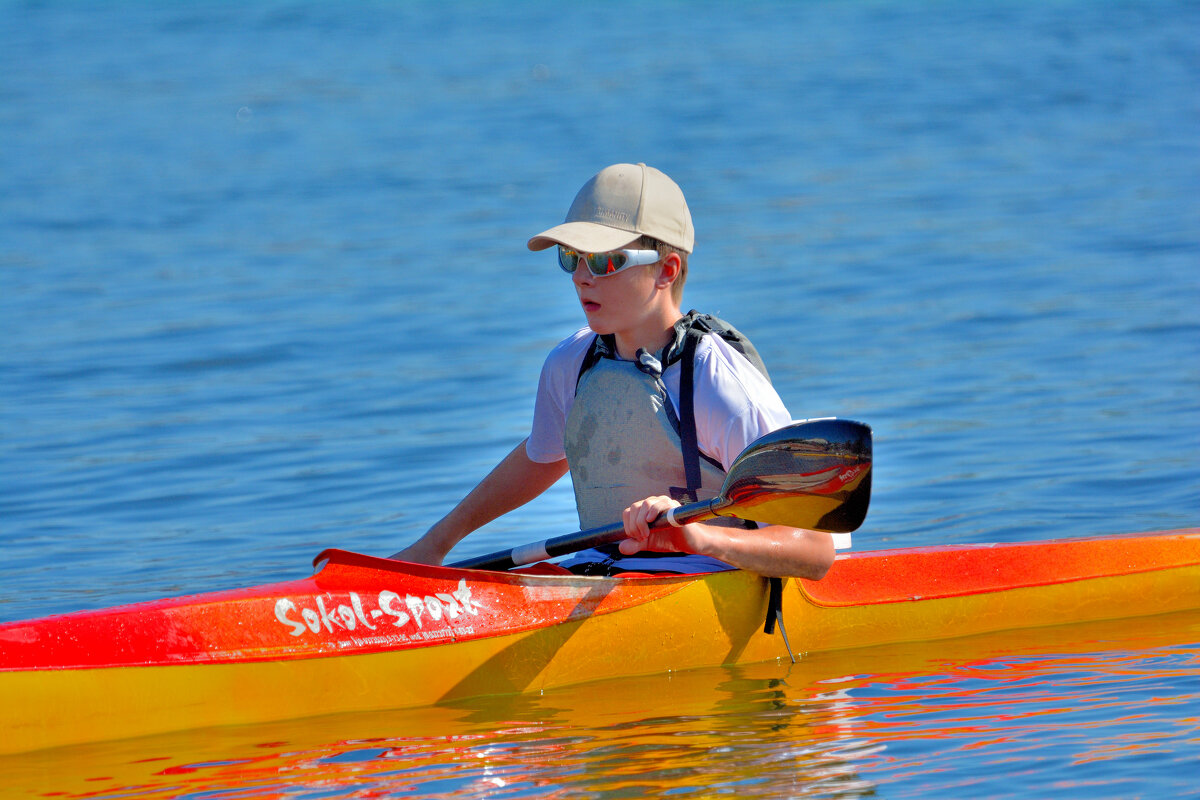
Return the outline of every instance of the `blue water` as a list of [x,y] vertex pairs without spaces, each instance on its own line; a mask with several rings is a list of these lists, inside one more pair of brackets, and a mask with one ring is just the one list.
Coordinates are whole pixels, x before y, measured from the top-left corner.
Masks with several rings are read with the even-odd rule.
[[[579,184],[606,163],[642,160],[668,171],[686,190],[699,233],[684,305],[720,313],[752,337],[795,418],[834,415],[866,420],[875,429],[876,493],[856,548],[1037,539],[1200,525],[1200,14],[1196,3],[630,3],[563,5],[555,3],[0,3],[0,536],[6,568],[0,583],[0,621],[299,576],[326,545],[385,555],[412,541],[527,432],[537,374],[548,347],[582,322],[571,289],[548,256],[525,251],[525,238],[559,220]],[[462,557],[576,528],[571,491],[566,483],[460,545]],[[960,756],[984,783],[1009,767]],[[1194,692],[1182,718],[1200,716]]]

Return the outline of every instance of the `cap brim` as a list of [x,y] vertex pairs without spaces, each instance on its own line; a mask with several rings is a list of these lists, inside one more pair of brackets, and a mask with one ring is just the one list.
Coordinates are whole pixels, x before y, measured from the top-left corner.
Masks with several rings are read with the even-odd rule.
[[545,231],[530,239],[527,244],[530,250],[537,251],[560,245],[583,252],[594,253],[606,252],[623,248],[642,237],[638,232],[619,229],[591,222],[568,222]]

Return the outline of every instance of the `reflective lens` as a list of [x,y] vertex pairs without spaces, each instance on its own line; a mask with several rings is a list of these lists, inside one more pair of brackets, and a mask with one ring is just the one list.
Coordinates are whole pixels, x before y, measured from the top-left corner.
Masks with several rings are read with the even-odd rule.
[[660,257],[656,250],[620,250],[603,253],[582,253],[559,245],[558,254],[560,267],[569,274],[574,273],[582,259],[586,263],[590,273],[596,277],[603,277],[615,274],[629,267],[656,263]]

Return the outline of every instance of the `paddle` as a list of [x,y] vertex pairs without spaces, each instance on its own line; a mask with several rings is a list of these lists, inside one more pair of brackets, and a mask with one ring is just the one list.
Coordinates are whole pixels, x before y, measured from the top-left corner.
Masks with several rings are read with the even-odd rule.
[[[859,422],[830,418],[795,423],[771,433],[750,444],[730,466],[720,491],[715,498],[674,508],[656,522],[654,527],[675,526],[720,517],[735,517],[756,522],[831,532],[850,532],[859,527],[866,516],[870,496],[872,444],[870,427]],[[480,556],[451,564],[457,568],[503,570],[601,545],[615,543],[626,538],[623,524],[616,523]]]

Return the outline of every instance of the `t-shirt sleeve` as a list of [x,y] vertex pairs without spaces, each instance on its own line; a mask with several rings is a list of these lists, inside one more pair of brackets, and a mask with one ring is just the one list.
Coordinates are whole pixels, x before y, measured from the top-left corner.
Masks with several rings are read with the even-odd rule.
[[734,459],[751,443],[762,436],[789,424],[792,419],[784,403],[768,380],[742,355],[716,336],[705,336],[697,350],[694,380],[694,397],[698,443],[702,452],[718,461],[727,470]]
[[531,460],[540,463],[552,463],[565,459],[564,440],[565,422],[574,399],[579,369],[595,335],[588,328],[583,328],[562,341],[551,351],[542,367],[535,403],[531,432],[526,444],[526,452]]
[[[727,471],[732,462],[746,447],[757,439],[792,422],[792,417],[771,383],[743,356],[724,341],[715,336],[706,336],[697,351],[694,392],[698,443],[702,452],[719,461]],[[853,545],[850,532],[831,535],[836,549],[848,549]]]

